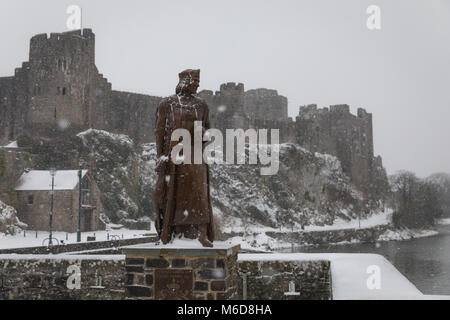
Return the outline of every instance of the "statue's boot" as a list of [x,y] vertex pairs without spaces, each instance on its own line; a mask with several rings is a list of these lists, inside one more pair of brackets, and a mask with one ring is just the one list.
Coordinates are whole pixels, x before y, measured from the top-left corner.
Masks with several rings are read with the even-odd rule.
[[207,234],[207,225],[205,224],[200,227],[200,235],[199,240],[201,244],[205,247],[213,247],[213,243],[208,239]]

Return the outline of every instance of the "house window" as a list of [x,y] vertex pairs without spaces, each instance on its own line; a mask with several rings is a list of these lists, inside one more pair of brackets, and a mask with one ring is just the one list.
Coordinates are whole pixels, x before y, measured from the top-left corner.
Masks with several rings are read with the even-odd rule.
[[34,195],[28,195],[28,204],[31,205],[34,203]]
[[59,96],[61,93],[61,88],[59,87],[57,87],[57,95]]
[[66,89],[65,86],[62,90],[62,95],[66,95]]
[[90,179],[86,178],[82,181],[82,203],[85,204],[89,204],[91,194],[90,191],[90,185],[89,180]]

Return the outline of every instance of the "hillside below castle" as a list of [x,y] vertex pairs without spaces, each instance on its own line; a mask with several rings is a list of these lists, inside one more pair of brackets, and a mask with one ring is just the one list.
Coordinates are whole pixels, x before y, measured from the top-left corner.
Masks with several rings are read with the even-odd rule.
[[[47,143],[51,145],[56,136],[75,137],[78,133],[93,129],[128,136],[132,141],[135,157],[139,157],[145,147],[154,142],[154,128],[156,109],[160,101],[160,97],[112,90],[111,84],[98,70],[95,64],[95,36],[90,28],[64,33],[38,34],[30,40],[29,60],[16,69],[13,76],[0,78],[0,145],[5,145],[12,141],[35,141],[27,146],[41,155],[36,158],[43,160],[43,144]],[[336,105],[329,108],[319,108],[315,105],[301,106],[296,120],[288,117],[288,99],[278,94],[276,90],[265,89],[245,90],[243,83],[224,83],[217,92],[205,90],[197,95],[209,104],[212,126],[220,129],[247,128],[263,129],[280,129],[280,142],[286,145],[283,161],[289,164],[288,169],[304,168],[309,165],[301,162],[307,157],[310,168],[299,175],[313,177],[319,174],[322,159],[314,154],[330,155],[336,160],[343,179],[359,193],[358,199],[364,199],[368,207],[376,208],[385,200],[388,187],[386,173],[382,165],[381,157],[374,155],[372,115],[360,107],[354,116],[347,105]],[[300,181],[302,195],[290,197],[309,200],[320,198],[306,192],[309,184],[319,191],[321,184],[314,180],[306,184]],[[73,159],[60,161],[59,165],[70,170],[83,158],[82,154],[74,155]],[[151,210],[149,206],[140,204],[145,202],[145,196],[136,201],[132,212]],[[138,160],[130,158],[130,169],[137,176]],[[89,159],[90,169],[99,169],[94,159]],[[357,208],[364,207],[359,202]],[[141,192],[134,190],[133,195]],[[317,203],[316,209],[323,204]],[[278,198],[275,191],[274,199]]]

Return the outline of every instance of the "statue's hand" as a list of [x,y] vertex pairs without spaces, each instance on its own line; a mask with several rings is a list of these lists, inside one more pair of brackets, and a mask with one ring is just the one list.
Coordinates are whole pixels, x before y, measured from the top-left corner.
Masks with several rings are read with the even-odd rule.
[[167,156],[162,156],[158,158],[156,162],[156,166],[155,171],[159,173],[165,173],[166,171],[169,159]]

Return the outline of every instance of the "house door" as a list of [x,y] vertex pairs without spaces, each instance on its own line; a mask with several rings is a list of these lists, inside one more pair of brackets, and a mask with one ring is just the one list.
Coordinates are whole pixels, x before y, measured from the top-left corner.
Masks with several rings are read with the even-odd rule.
[[90,210],[84,210],[83,215],[83,224],[84,232],[90,231],[94,231],[92,229],[92,209]]

